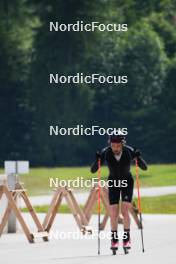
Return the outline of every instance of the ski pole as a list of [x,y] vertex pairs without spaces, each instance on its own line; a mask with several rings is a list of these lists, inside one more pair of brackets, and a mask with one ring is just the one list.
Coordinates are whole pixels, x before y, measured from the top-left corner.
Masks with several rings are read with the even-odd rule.
[[144,245],[143,232],[142,217],[141,205],[140,190],[139,178],[138,165],[138,161],[136,158],[136,182],[137,186],[138,200],[138,209],[140,218],[141,232],[141,236],[142,248],[142,252],[144,252]]
[[98,255],[100,255],[100,217],[101,211],[100,196],[100,187],[101,171],[101,160],[99,157],[98,162]]

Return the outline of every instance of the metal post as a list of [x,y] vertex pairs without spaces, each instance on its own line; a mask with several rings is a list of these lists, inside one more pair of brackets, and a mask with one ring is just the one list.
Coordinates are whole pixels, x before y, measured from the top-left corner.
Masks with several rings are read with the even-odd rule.
[[[8,233],[16,233],[17,229],[17,224],[16,217],[13,211],[12,211],[9,216],[8,223]],[[10,191],[14,190],[16,185],[17,179],[17,175],[16,173],[12,173],[12,174],[7,175],[7,179],[8,187]],[[16,203],[18,204],[18,202],[16,199]]]

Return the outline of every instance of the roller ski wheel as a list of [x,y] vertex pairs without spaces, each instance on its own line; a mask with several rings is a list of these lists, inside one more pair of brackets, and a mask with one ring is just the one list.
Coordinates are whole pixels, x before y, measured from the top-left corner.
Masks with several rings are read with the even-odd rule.
[[125,255],[128,254],[129,254],[129,249],[125,247],[123,247],[123,248]]
[[131,242],[129,241],[125,242],[123,242],[123,248],[125,255],[129,253],[129,251],[131,248]]
[[116,251],[118,251],[116,249],[112,249],[112,255],[116,255]]
[[118,251],[118,245],[119,247],[118,242],[111,242],[111,246],[112,254],[115,255],[116,255],[117,249]]

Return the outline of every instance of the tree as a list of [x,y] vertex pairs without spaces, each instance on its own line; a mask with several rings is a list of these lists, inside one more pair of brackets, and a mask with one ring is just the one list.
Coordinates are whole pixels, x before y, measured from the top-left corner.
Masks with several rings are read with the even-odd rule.
[[25,5],[25,1],[16,0],[14,1],[1,1],[0,6],[0,69],[1,67],[0,76],[1,91],[0,106],[0,110],[1,126],[0,130],[1,162],[7,159],[18,159],[22,158],[24,159],[26,151],[25,147],[28,140],[28,122],[29,118],[27,109],[27,97],[26,84],[29,61],[30,55],[29,57],[32,41],[32,32],[30,27],[33,20],[28,20],[30,15]]

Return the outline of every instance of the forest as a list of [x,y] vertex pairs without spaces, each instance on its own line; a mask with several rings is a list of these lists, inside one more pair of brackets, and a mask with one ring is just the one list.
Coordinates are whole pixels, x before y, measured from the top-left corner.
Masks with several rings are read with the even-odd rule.
[[[128,128],[127,144],[140,148],[145,159],[150,163],[176,163],[176,87],[175,83],[176,77],[176,0],[123,0],[66,0],[0,0],[0,121],[0,161],[2,167],[4,160],[29,160],[32,166],[78,166],[89,165],[94,157],[96,151],[107,145],[107,136],[94,136],[90,137],[82,136],[60,136],[52,137],[49,133],[49,126],[74,127],[79,124],[89,127],[93,125],[104,127]],[[65,83],[49,84],[49,74],[57,75],[74,76],[79,73],[86,75],[99,74],[105,76],[127,76],[129,81],[125,84],[121,83]],[[128,25],[128,31],[96,31],[90,32],[83,31],[77,32],[71,31],[50,31],[50,21],[61,24],[73,24],[80,20],[85,23],[100,22],[98,23]]]

